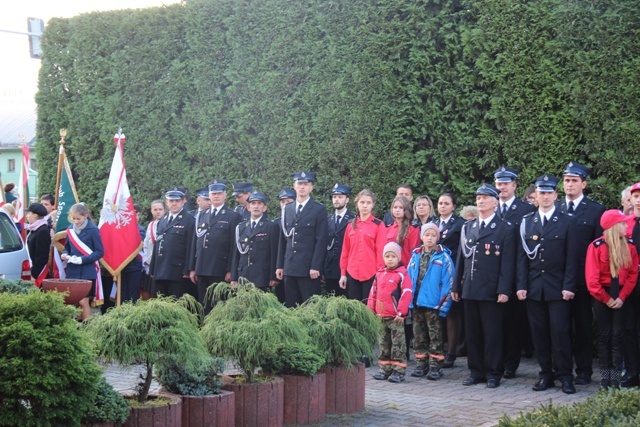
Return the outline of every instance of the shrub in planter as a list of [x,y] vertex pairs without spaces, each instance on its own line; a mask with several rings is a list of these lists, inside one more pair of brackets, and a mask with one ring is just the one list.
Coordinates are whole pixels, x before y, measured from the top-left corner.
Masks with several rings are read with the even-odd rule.
[[180,361],[181,365],[188,369],[193,369],[202,364],[207,363],[210,357],[198,332],[198,316],[185,307],[195,301],[188,295],[177,301],[168,297],[151,299],[146,301],[139,299],[136,303],[126,302],[109,310],[104,316],[92,316],[87,325],[87,331],[93,339],[97,355],[108,363],[114,362],[125,366],[140,361],[145,367],[146,373],[142,375],[142,381],[137,391],[137,402],[146,403],[153,376],[153,369],[156,364],[165,361]]
[[93,404],[102,370],[95,362],[87,336],[80,330],[75,319],[76,309],[64,304],[62,295],[49,293],[31,292],[25,294],[0,293],[0,425],[41,426],[61,425],[70,426],[77,425]]
[[93,403],[85,415],[82,420],[82,425],[87,427],[104,423],[113,423],[118,426],[122,425],[126,420],[130,411],[130,406],[123,396],[114,390],[112,386],[102,376],[98,384],[98,389]]

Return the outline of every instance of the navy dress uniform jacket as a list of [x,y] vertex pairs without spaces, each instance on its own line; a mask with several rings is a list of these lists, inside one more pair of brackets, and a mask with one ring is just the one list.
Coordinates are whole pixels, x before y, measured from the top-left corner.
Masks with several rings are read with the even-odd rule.
[[[457,256],[460,243],[460,235],[462,227],[466,221],[461,217],[456,215],[452,215],[447,222],[445,227],[441,230],[439,243],[450,250],[453,258]],[[439,217],[433,220],[433,223],[440,227],[441,221]]]
[[227,272],[232,272],[233,255],[236,250],[235,243],[235,230],[241,219],[241,215],[224,205],[223,205],[217,215],[213,215],[213,206],[201,217],[194,233],[195,237],[193,244],[191,262],[191,270],[195,270],[197,276],[205,276],[224,277]]
[[194,239],[194,228],[195,224],[194,219],[184,208],[174,219],[170,224],[168,223],[169,213],[160,219],[157,228],[157,239],[153,248],[153,254],[150,265],[149,273],[155,280],[182,281],[184,276],[188,276],[190,268],[189,262],[190,254]]
[[[467,222],[463,226],[456,266],[456,277],[452,291],[460,293],[463,299],[483,301],[497,301],[499,294],[511,295],[514,289],[516,260],[515,237],[515,228],[503,220],[496,214],[490,223],[481,232],[478,218]],[[466,250],[469,256],[464,255]]]
[[338,279],[341,277],[340,264],[340,260],[346,227],[350,221],[352,221],[355,216],[351,211],[347,210],[341,220],[337,227],[335,221],[335,212],[327,218],[328,239],[327,250],[324,267],[324,276],[328,279]]
[[[523,216],[532,212],[538,211],[534,204],[524,201],[516,197],[514,201],[508,209],[506,215],[502,219],[507,221],[517,228],[520,224]],[[501,203],[495,213],[500,216]]]
[[[538,211],[523,216],[518,245],[517,282],[517,290],[527,290],[527,299],[539,301],[546,301],[563,300],[562,291],[564,290],[576,293],[576,277],[579,266],[577,262],[577,257],[569,255],[576,251],[577,237],[571,218],[556,209],[544,229]],[[523,242],[531,252],[538,245],[540,245],[534,258],[530,259],[525,250]]]
[[[231,280],[236,282],[241,276],[263,289],[268,287],[271,280],[278,280],[275,275],[280,231],[280,227],[275,223],[267,219],[263,216],[252,231],[251,228],[251,220],[244,221],[237,225],[237,243],[234,235],[235,250],[232,263]],[[238,247],[243,250],[244,254],[239,251]]]
[[[327,213],[323,204],[310,199],[305,206],[297,219],[296,216],[296,202],[289,202],[283,209],[285,229],[280,236],[277,268],[284,268],[284,275],[295,277],[308,277],[310,270],[322,271],[327,249]],[[295,227],[294,233],[289,237],[285,237],[285,232],[288,234]]]

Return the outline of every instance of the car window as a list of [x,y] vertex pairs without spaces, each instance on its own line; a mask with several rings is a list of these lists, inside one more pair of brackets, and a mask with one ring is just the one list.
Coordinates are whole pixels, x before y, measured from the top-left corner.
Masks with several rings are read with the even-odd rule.
[[5,215],[0,214],[0,252],[11,252],[16,251],[22,249],[23,245],[22,239],[19,235],[17,230],[14,225],[12,219]]

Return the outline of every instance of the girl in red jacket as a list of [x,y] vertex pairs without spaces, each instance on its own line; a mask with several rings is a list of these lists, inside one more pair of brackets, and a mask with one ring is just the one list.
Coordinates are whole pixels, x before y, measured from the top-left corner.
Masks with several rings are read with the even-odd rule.
[[406,345],[404,329],[404,320],[408,312],[412,296],[412,285],[405,268],[401,262],[402,247],[393,241],[384,246],[383,253],[385,267],[377,271],[368,300],[368,305],[371,310],[383,319],[383,331],[379,341],[380,350],[379,361],[380,371],[372,377],[377,380],[383,380],[387,379],[391,382],[398,383],[404,381],[407,362],[406,353]]
[[587,287],[593,298],[593,307],[598,330],[598,355],[601,374],[601,385],[605,390],[610,387],[619,388],[623,358],[626,305],[624,303],[636,285],[638,274],[638,256],[634,245],[625,237],[628,217],[617,210],[613,209],[605,212],[599,220],[604,231],[603,236],[590,244],[587,253],[585,272]]

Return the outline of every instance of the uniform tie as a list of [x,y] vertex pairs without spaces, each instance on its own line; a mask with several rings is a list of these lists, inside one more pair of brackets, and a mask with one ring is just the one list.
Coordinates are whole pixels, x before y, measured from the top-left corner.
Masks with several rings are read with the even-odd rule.
[[505,203],[502,204],[502,209],[501,214],[502,218],[505,218],[507,213],[507,204]]
[[256,221],[252,221],[251,224],[251,231],[253,231],[254,230],[256,225]]
[[485,222],[483,221],[481,221],[480,226],[480,231],[483,231],[485,228]]
[[303,205],[301,204],[299,204],[298,207],[296,214],[296,219],[299,216],[303,208]]
[[573,214],[575,210],[575,206],[573,201],[569,201],[568,210],[567,212],[570,214]]
[[168,224],[169,224],[173,221],[174,217],[175,216],[171,215],[169,217]]
[[336,215],[335,224],[336,226],[340,224],[341,220],[341,215]]
[[547,218],[544,214],[542,217],[542,224],[543,228],[545,228],[548,222]]

